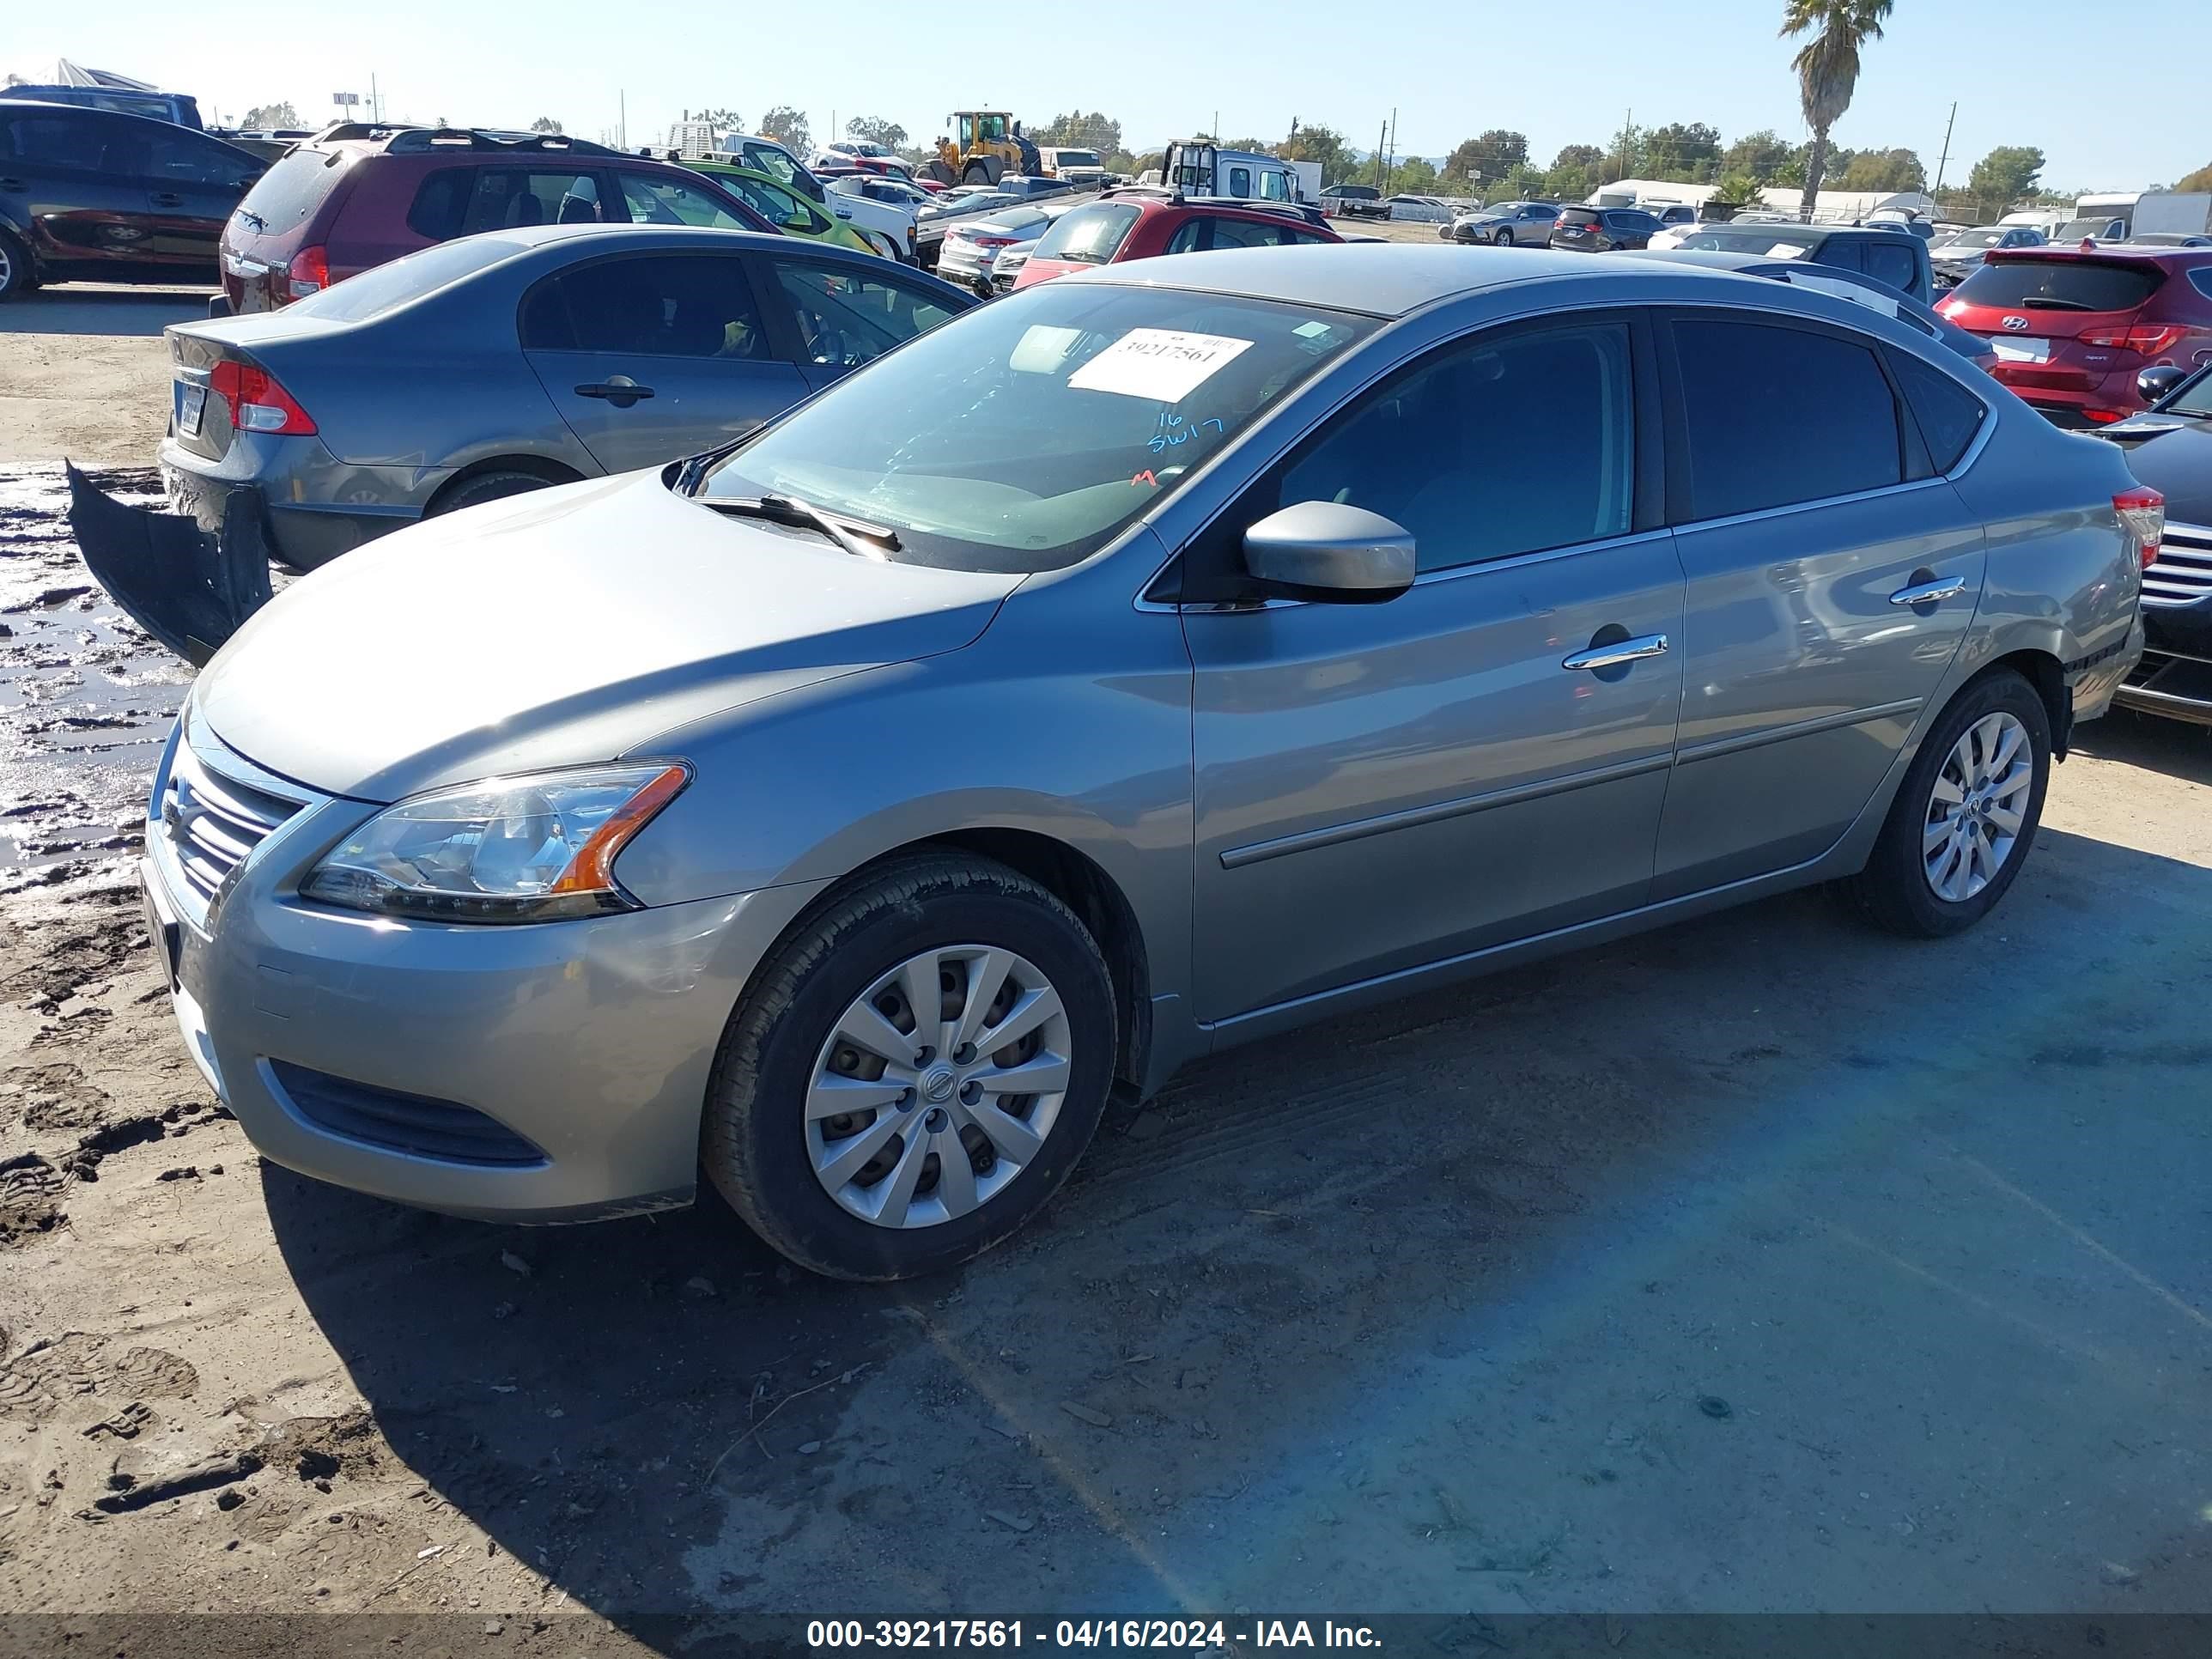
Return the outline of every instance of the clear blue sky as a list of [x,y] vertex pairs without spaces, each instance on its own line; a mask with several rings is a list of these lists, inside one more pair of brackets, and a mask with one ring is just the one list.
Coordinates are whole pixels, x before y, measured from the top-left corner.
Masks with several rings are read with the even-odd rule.
[[[1568,142],[1604,143],[1632,106],[1639,125],[1705,119],[1729,138],[1762,126],[1802,137],[1788,45],[1776,39],[1781,0],[1583,0],[1565,6],[1404,0],[1382,9],[1295,0],[1237,6],[1135,8],[1056,3],[986,9],[862,0],[827,6],[542,0],[533,6],[377,0],[368,5],[249,7],[234,0],[110,0],[85,11],[23,0],[0,43],[0,70],[42,79],[59,57],[164,83],[232,118],[252,104],[289,98],[311,124],[329,117],[333,90],[367,91],[374,70],[389,115],[514,127],[548,113],[585,137],[612,126],[623,91],[632,143],[659,141],[684,106],[735,106],[750,123],[777,103],[805,109],[820,141],[832,116],[884,115],[926,141],[953,106],[1006,106],[1030,123],[1077,106],[1119,118],[1131,144],[1153,144],[1220,122],[1226,134],[1279,137],[1293,118],[1335,126],[1364,147],[1396,106],[1400,154],[1442,155],[1461,139],[1494,126],[1525,131],[1540,163]],[[2212,56],[2212,0],[2138,0],[2120,8],[2064,0],[1899,0],[1887,37],[1867,54],[1857,94],[1834,137],[1852,148],[1910,145],[1934,173],[1949,103],[1960,103],[1951,180],[1995,144],[2033,143],[2046,151],[2045,182],[2058,188],[2124,189],[2169,181],[2212,161],[2202,88]],[[966,31],[929,27],[939,16],[972,19]]]

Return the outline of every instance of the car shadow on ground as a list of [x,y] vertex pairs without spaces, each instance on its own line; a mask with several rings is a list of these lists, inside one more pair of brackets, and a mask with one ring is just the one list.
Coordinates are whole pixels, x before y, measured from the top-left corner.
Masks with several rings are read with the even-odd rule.
[[[1198,1066],[1134,1121],[1103,1133],[1068,1192],[1017,1243],[954,1276],[893,1287],[815,1279],[787,1267],[708,1197],[696,1210],[586,1228],[525,1230],[397,1208],[275,1169],[262,1175],[276,1237],[313,1316],[399,1457],[438,1496],[566,1595],[660,1647],[668,1614],[800,1608],[992,1612],[1127,1608],[1132,1584],[1188,1606],[1225,1605],[1285,1516],[1320,1516],[1378,1607],[1415,1605],[1407,1540],[1474,1524],[1488,1492],[1449,1492],[1451,1471],[1344,1492],[1346,1463],[1405,1416],[1503,1405],[1505,1372],[1492,1322],[1687,1321],[1768,1292],[1732,1272],[1659,1283],[1644,1230],[1684,1223],[1685,1193],[1778,1172],[1831,1181],[1837,1142],[1880,1122],[1909,1147],[1933,1137],[1924,1125],[2037,1087],[2034,1045],[2088,1016],[2072,975],[2009,975],[2008,959],[2087,960],[2086,939],[2128,942],[2108,994],[2124,1009],[2212,916],[2212,871],[2057,831],[2051,833],[1990,931],[1925,945],[1869,933],[1820,892],[1801,893],[1354,1016]],[[1837,1314],[1857,1352],[1891,1348],[1897,1312],[1862,1287]],[[1498,1494],[1495,1512],[1626,1499],[1589,1478]],[[1740,1479],[1727,1465],[1688,1465],[1676,1504],[1703,1503]],[[2009,1009],[1960,1036],[1955,999],[2009,985]],[[1808,1551],[1802,1582],[1762,1590],[1786,1606],[1834,1605]],[[1572,1371],[1599,1369],[1548,1345],[1540,1402],[1572,1393]],[[1789,1372],[1808,1386],[1837,1386],[1811,1359]],[[1357,1497],[1371,1536],[1324,1498]],[[1978,1121],[1942,1119],[1944,1133],[1972,1143]],[[2202,753],[2157,733],[2146,753]],[[1838,1193],[1838,1212],[1857,1216],[1864,1194]]]
[[2199,784],[2212,786],[2212,727],[2118,708],[2106,717],[2077,731],[2072,745],[2082,753],[2136,766]]
[[207,319],[211,289],[163,287],[132,288],[66,284],[45,288],[0,308],[0,333],[157,337],[171,324]]

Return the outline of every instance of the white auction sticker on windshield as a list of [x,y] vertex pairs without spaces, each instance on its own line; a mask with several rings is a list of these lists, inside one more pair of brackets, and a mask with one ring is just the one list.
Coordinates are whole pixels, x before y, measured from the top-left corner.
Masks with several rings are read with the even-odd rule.
[[1252,345],[1249,340],[1164,329],[1134,328],[1088,362],[1067,380],[1071,388],[1098,391],[1173,404],[1181,400]]

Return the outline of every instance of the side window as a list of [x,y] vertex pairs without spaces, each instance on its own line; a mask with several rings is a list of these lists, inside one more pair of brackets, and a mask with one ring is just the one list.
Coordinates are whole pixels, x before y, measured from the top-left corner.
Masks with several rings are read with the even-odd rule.
[[1212,219],[1211,246],[1214,249],[1279,246],[1284,242],[1286,227],[1271,223],[1261,223],[1223,216]]
[[810,362],[850,367],[863,363],[946,320],[956,313],[939,295],[840,264],[818,264],[780,258],[773,262],[777,283],[794,313],[804,358]]
[[1889,361],[1937,473],[1948,473],[1962,458],[1990,412],[1983,401],[1953,380],[1907,353],[1892,351]]
[[1237,198],[1248,198],[1252,195],[1251,172],[1248,166],[1232,166],[1229,170],[1229,188],[1226,193]]
[[1829,238],[1814,246],[1807,257],[1820,263],[1854,271],[1864,271],[1865,265],[1860,243],[1851,238],[1838,236]]
[[75,170],[96,171],[103,168],[103,138],[108,125],[100,119],[61,116],[16,117],[8,124],[13,137],[11,158],[34,166]]
[[761,360],[771,356],[762,319],[741,259],[732,255],[658,255],[623,256],[574,269],[542,283],[526,298],[518,321],[524,349],[732,360]]
[[1902,482],[1901,441],[1894,397],[1874,352],[1866,346],[1808,330],[1741,322],[1682,319],[1674,325],[1693,498],[1691,518],[1711,519],[1847,495]]
[[1909,292],[1917,279],[1917,267],[1912,246],[1899,244],[1871,243],[1865,246],[1865,265],[1868,276],[1900,292]]
[[2187,273],[2190,283],[2201,294],[2209,299],[2212,299],[2212,266],[2197,266],[2191,269]]
[[1635,454],[1630,333],[1625,324],[1606,323],[1528,331],[1454,346],[1337,419],[1280,472],[1275,493],[1252,517],[1302,501],[1328,501],[1361,506],[1393,520],[1413,533],[1421,570],[1445,568],[1626,534],[1632,523]]
[[242,158],[231,155],[222,148],[178,129],[153,136],[149,145],[148,176],[161,181],[228,189],[240,187],[258,175],[258,169]]
[[1176,229],[1164,250],[1164,253],[1171,254],[1201,250],[1212,245],[1206,234],[1213,222],[1208,216],[1195,216],[1187,221]]
[[1274,171],[1262,173],[1261,180],[1261,198],[1272,201],[1288,201],[1290,198],[1289,175]]
[[[629,218],[635,222],[735,229],[752,228],[703,191],[661,177],[624,173],[618,179]],[[731,179],[733,185],[743,181]]]
[[510,168],[459,168],[432,173],[419,186],[406,222],[418,234],[436,240],[483,232],[556,223],[599,222],[604,218],[596,178],[574,173],[532,173]]

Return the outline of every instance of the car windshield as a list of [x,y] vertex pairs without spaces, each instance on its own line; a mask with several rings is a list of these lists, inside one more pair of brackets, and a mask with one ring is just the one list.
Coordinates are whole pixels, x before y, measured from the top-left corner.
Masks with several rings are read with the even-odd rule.
[[1100,166],[1099,158],[1095,152],[1078,149],[1060,149],[1056,155],[1057,164],[1063,166],[1072,165],[1092,167]]
[[887,356],[796,410],[716,466],[700,492],[708,501],[782,496],[896,530],[901,561],[981,571],[1024,573],[1067,567],[1097,550],[1195,471],[1324,363],[1379,325],[1365,317],[1238,297],[1063,280],[980,308]]
[[1035,252],[1036,258],[1096,264],[1110,263],[1140,216],[1140,209],[1124,202],[1081,208],[1063,216],[1055,222],[1041,240]]
[[528,251],[528,246],[497,234],[465,237],[422,249],[335,283],[289,306],[286,315],[348,322],[364,321],[397,309],[461,279]]

